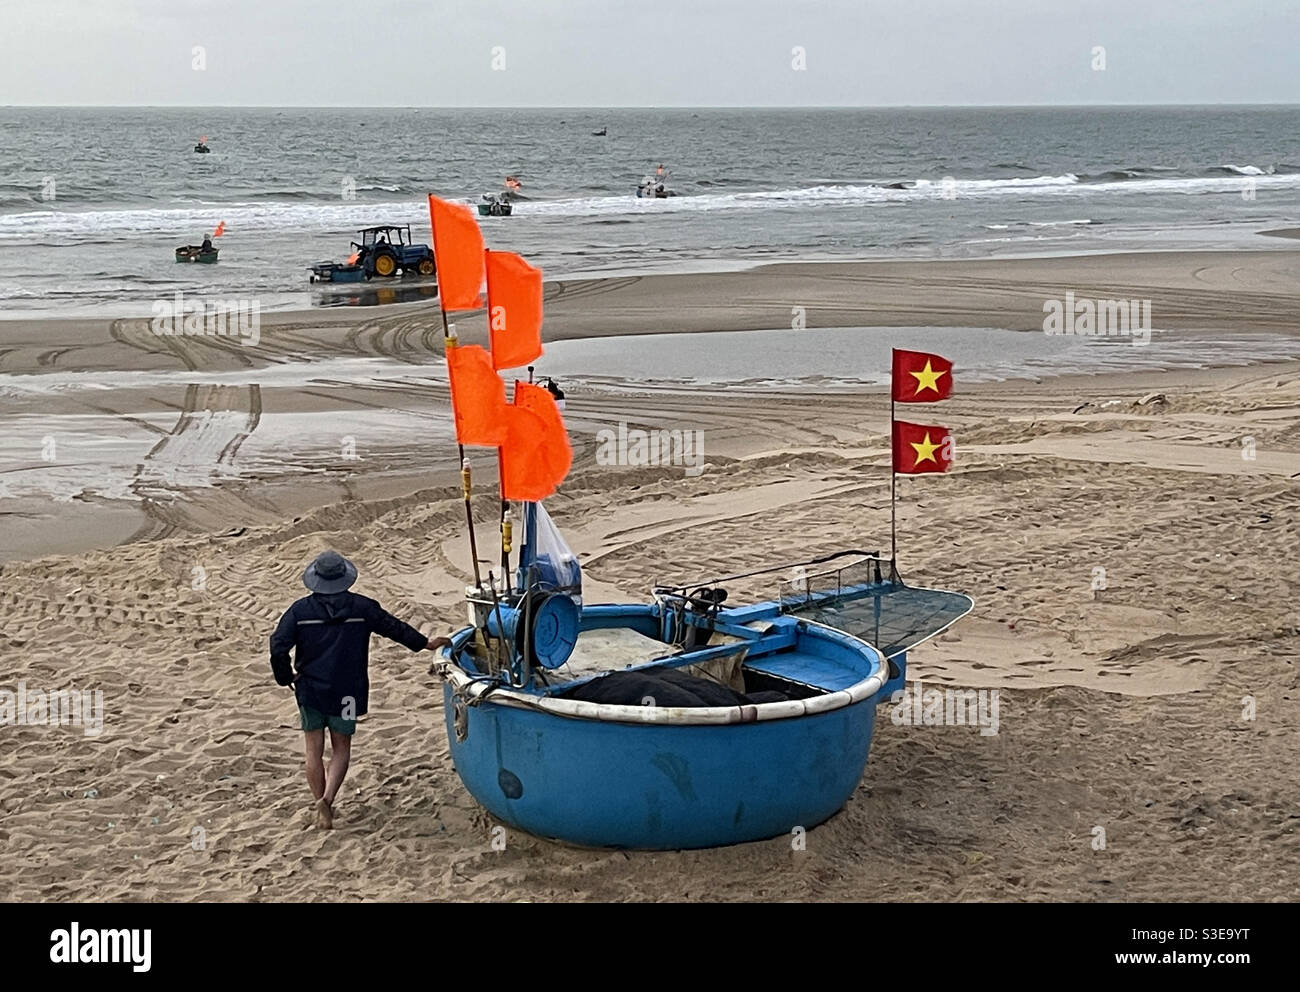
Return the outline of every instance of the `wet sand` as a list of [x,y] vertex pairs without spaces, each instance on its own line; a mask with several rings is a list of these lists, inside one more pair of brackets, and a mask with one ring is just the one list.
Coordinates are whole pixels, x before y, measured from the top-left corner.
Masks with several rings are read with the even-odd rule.
[[[310,829],[292,696],[271,681],[265,641],[312,554],[332,545],[358,561],[360,590],[433,633],[460,623],[468,563],[449,440],[437,310],[417,307],[265,316],[260,349],[212,339],[157,338],[143,322],[0,322],[0,388],[16,373],[73,377],[63,388],[3,394],[1,480],[65,471],[63,497],[0,495],[0,638],[9,686],[103,689],[105,730],[93,738],[74,727],[1,726],[0,899],[193,899],[1291,899],[1300,865],[1294,785],[1300,572],[1300,362],[977,383],[924,415],[957,431],[959,466],[951,475],[900,480],[900,566],[908,579],[972,593],[976,613],[912,658],[911,674],[929,685],[999,688],[1001,731],[895,725],[882,707],[868,772],[850,804],[794,852],[788,838],[714,851],[632,855],[578,850],[510,832],[504,852],[491,849],[492,820],[466,795],[449,762],[439,689],[425,656],[375,642],[371,715],[364,720],[333,833]],[[579,387],[567,391],[576,465],[550,510],[584,560],[589,598],[642,598],[651,582],[888,541],[887,399],[880,389]],[[1114,255],[1001,262],[780,265],[740,273],[548,284],[547,338],[786,327],[800,305],[810,326],[1041,327],[1043,298],[1149,296],[1158,326],[1189,332],[1294,335],[1300,252]],[[620,422],[705,431],[706,470],[598,465],[593,435]],[[410,365],[408,377],[275,380],[290,364],[371,359]],[[105,463],[105,447],[131,468],[119,498],[76,495]],[[487,522],[494,501],[490,455],[483,453],[475,511]],[[48,425],[60,455],[16,450]],[[92,389],[74,387],[78,372],[114,373]],[[470,341],[482,326],[474,316],[458,323]],[[136,374],[175,370],[173,385]]]

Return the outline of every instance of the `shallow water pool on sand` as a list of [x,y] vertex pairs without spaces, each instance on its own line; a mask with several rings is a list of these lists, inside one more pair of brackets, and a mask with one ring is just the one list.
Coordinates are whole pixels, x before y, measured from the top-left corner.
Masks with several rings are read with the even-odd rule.
[[[447,374],[439,356],[431,352],[425,365],[380,358],[336,357],[217,372],[154,370],[133,372],[65,370],[0,377],[0,394],[7,408],[0,416],[0,498],[129,501],[172,498],[234,480],[255,481],[300,476],[415,470],[454,460],[455,444],[442,390]],[[1148,345],[1135,345],[1130,338],[1058,337],[985,328],[811,328],[796,330],[644,335],[549,342],[536,374],[554,376],[577,398],[583,393],[620,395],[654,390],[706,397],[717,392],[852,392],[887,384],[892,346],[939,353],[954,362],[963,383],[1084,373],[1135,372],[1300,359],[1300,338],[1276,334],[1154,333]],[[569,427],[579,439],[589,427],[574,404]]]
[[903,328],[869,327],[641,335],[551,342],[538,366],[539,372],[564,380],[616,386],[621,379],[640,388],[650,385],[814,386],[845,389],[889,383],[892,347],[939,353],[953,362],[965,383],[1108,372],[1135,372],[1248,364],[1300,358],[1300,337],[1272,334],[1239,334],[1154,331],[1145,345],[1130,337],[1059,336],[988,328]]

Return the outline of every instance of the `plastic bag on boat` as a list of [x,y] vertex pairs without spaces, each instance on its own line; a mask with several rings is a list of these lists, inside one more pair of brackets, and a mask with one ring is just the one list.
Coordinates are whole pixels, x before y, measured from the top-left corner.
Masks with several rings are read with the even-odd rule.
[[578,560],[565,541],[542,504],[535,503],[535,532],[532,536],[532,543],[534,559],[534,579],[555,590],[568,593],[577,605],[581,608],[582,576]]

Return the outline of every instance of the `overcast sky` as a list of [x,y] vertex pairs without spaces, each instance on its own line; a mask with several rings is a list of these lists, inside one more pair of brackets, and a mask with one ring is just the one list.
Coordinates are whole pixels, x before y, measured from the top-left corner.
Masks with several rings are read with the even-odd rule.
[[[236,0],[0,0],[0,104],[367,106],[763,106],[1300,102],[1300,0],[752,0]],[[1105,70],[1094,70],[1096,46],[1104,47]],[[205,68],[195,69],[194,47],[202,46]],[[795,70],[796,46],[802,47],[805,70]]]

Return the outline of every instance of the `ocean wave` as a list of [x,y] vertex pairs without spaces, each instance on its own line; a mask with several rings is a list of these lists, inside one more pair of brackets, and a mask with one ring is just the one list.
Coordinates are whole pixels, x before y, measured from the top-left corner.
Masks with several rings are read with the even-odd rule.
[[1178,178],[1190,179],[1213,176],[1253,177],[1291,174],[1300,170],[1284,163],[1263,166],[1226,164],[1207,168],[1199,171],[1183,170],[1170,166],[1146,165],[1120,167],[1102,172],[1082,175],[1080,181],[1093,184],[1164,178],[1172,178],[1167,174],[1185,171],[1191,173]]
[[1083,219],[1073,219],[1056,221],[1028,222],[1029,226],[1038,227],[1077,226],[1093,226],[1100,225],[1102,222],[1091,219],[1085,218]]
[[1274,167],[1261,168],[1253,165],[1240,166],[1232,164],[1226,164],[1206,170],[1210,173],[1228,174],[1252,177],[1256,176],[1273,175]]
[[[1235,165],[1233,174],[1208,177],[1166,176],[1083,182],[1077,174],[993,179],[920,178],[898,183],[825,184],[810,187],[734,192],[710,192],[658,200],[637,199],[633,193],[523,201],[516,205],[515,215],[521,218],[628,217],[649,214],[864,205],[947,200],[1093,196],[1109,193],[1156,193],[1209,194],[1239,191],[1248,179],[1260,189],[1300,187],[1300,173],[1250,173]],[[178,236],[226,221],[229,230],[243,233],[292,230],[340,233],[379,223],[410,223],[416,231],[425,229],[427,214],[423,196],[397,201],[337,201],[325,202],[244,200],[193,207],[99,209],[75,211],[46,209],[0,214],[0,240],[31,239],[54,235],[79,238],[146,234]],[[474,203],[478,197],[462,197],[461,202]]]
[[1036,228],[1073,227],[1087,227],[1103,225],[1102,221],[1089,218],[1042,221],[1015,221],[1004,223],[988,223],[981,225],[985,230],[1000,231],[1015,229]]
[[1148,174],[1138,169],[1116,169],[1097,174],[1089,174],[1082,177],[1084,182],[1120,182],[1132,179],[1142,179]]

